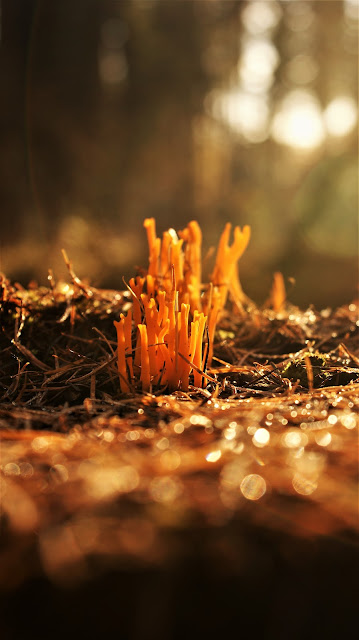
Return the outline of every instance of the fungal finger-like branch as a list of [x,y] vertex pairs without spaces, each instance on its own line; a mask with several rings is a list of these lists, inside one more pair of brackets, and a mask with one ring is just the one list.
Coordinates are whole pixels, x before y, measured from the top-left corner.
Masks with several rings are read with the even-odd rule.
[[224,308],[229,290],[234,280],[233,289],[241,299],[243,293],[239,283],[238,274],[236,269],[238,261],[244,252],[248,244],[250,237],[250,228],[248,225],[243,227],[242,231],[239,226],[234,228],[234,240],[231,246],[228,245],[231,228],[230,223],[227,223],[221,236],[217,252],[215,266],[211,278],[211,282],[219,289],[221,298],[220,304],[221,308]]
[[144,222],[145,229],[146,227],[149,250],[149,263],[148,274],[157,277],[158,271],[158,263],[160,252],[160,239],[156,235],[156,227],[154,218],[146,218]]
[[163,232],[162,240],[156,236],[155,218],[146,218],[144,224],[147,234],[149,253],[149,264],[147,276],[131,278],[127,286],[132,296],[133,308],[125,317],[122,313],[116,325],[118,348],[117,355],[121,392],[128,393],[133,382],[141,385],[142,391],[147,392],[154,386],[165,384],[170,391],[178,389],[187,390],[192,379],[195,386],[202,387],[211,377],[205,372],[212,359],[216,326],[230,291],[235,302],[239,305],[244,297],[237,273],[237,262],[247,247],[250,236],[250,227],[235,227],[233,243],[229,245],[231,223],[226,224],[219,241],[215,264],[206,296],[203,297],[202,272],[202,233],[197,221],[191,221],[178,235],[173,228]]
[[281,272],[275,272],[273,276],[273,281],[271,290],[270,295],[270,302],[273,309],[277,313],[283,310],[285,304],[286,298],[286,290],[283,275]]
[[124,393],[128,393],[130,389],[128,382],[128,376],[126,366],[126,357],[125,352],[126,346],[125,335],[124,322],[124,318],[121,313],[121,317],[120,321],[113,321],[117,331],[117,337],[118,347],[117,351],[118,363],[118,374],[119,372],[121,391]]
[[150,363],[148,349],[148,342],[147,327],[143,324],[139,324],[138,327],[140,335],[141,363],[141,372],[140,377],[143,391],[149,391],[151,378],[150,377]]

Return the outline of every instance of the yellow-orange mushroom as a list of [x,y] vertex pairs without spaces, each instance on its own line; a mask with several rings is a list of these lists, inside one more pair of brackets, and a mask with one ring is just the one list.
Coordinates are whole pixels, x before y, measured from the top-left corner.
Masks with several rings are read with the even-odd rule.
[[[181,389],[187,391],[191,373],[195,386],[201,387],[208,376],[204,369],[211,363],[216,325],[220,314],[225,305],[229,291],[234,302],[239,306],[245,299],[237,273],[237,263],[247,246],[250,235],[250,227],[235,227],[233,243],[229,244],[231,224],[226,225],[220,238],[214,267],[207,295],[203,295],[201,250],[202,246],[202,232],[197,222],[193,220],[177,235],[173,228],[164,232],[162,238],[157,238],[154,218],[145,218],[144,225],[146,230],[149,250],[149,264],[147,277],[130,278],[129,287],[133,300],[133,309],[125,317],[122,313],[116,325],[118,348],[118,370],[122,392],[129,392],[131,383],[139,379],[143,391],[150,391],[151,385],[166,384],[170,390]],[[272,297],[275,308],[283,303],[283,288],[277,275]]]
[[145,324],[138,325],[140,337],[141,347],[141,371],[140,378],[142,385],[142,391],[150,391],[150,366],[148,350],[148,342],[147,329]]
[[283,310],[285,304],[286,298],[286,290],[283,275],[281,272],[275,272],[273,276],[273,282],[271,290],[270,299],[272,307],[275,312],[279,312]]
[[124,393],[128,393],[130,389],[128,382],[128,378],[127,374],[125,350],[126,346],[124,324],[124,318],[123,315],[119,321],[113,321],[117,331],[117,337],[118,347],[117,352],[118,372],[119,374],[121,391]]

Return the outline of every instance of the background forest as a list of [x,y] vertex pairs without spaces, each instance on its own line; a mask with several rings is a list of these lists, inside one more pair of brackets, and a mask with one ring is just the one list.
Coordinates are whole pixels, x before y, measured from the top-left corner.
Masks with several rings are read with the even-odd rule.
[[122,276],[130,277],[136,265],[147,266],[146,238],[142,225],[144,217],[155,216],[159,233],[170,226],[181,229],[190,219],[197,219],[203,229],[205,251],[215,244],[226,221],[252,227],[252,241],[241,263],[241,279],[246,293],[260,305],[267,297],[274,271],[281,270],[287,282],[289,300],[301,306],[333,307],[350,301],[358,295],[358,145],[357,122],[358,71],[358,2],[354,0],[75,0],[3,0],[1,18],[0,75],[3,89],[0,104],[0,162],[1,270],[26,286],[31,279],[45,285],[49,267],[59,279],[67,272],[60,253],[65,247],[78,274],[100,287],[123,288]]

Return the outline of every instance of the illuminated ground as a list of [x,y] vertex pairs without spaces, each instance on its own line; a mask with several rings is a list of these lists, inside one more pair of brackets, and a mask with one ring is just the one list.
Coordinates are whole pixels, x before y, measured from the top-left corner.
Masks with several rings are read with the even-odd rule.
[[[319,614],[327,637],[343,623],[349,634],[355,610],[353,591],[358,560],[358,522],[357,457],[358,399],[357,309],[355,303],[328,314],[289,308],[281,317],[262,309],[240,318],[225,314],[216,341],[217,366],[210,370],[218,383],[201,390],[190,387],[189,392],[121,395],[106,340],[113,341],[112,320],[125,300],[120,292],[98,292],[91,304],[79,290],[69,306],[61,296],[54,305],[49,291],[20,292],[24,306],[3,304],[1,435],[1,562],[2,618],[6,638],[23,638],[29,620],[40,627],[61,618],[51,631],[53,637],[62,637],[67,624],[96,638],[105,629],[118,631],[120,638],[178,638],[188,625],[193,638],[198,624],[205,633],[226,631],[233,622],[255,620],[267,637],[287,637],[289,620],[297,611],[299,619],[289,636],[301,638],[308,624],[316,626]],[[312,359],[313,387],[310,391],[304,357],[309,352],[321,354],[321,360]],[[15,608],[25,608],[29,617],[16,619]],[[10,342],[21,321],[21,341]],[[34,597],[42,599],[45,609],[36,609]],[[343,580],[333,599],[333,585],[339,578]],[[207,601],[215,597],[218,605],[212,610]],[[79,617],[72,615],[71,602],[79,609]],[[108,608],[106,622],[99,611]]]

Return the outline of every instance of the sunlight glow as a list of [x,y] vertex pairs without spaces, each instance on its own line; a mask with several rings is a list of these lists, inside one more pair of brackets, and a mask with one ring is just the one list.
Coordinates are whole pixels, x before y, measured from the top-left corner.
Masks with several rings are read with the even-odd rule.
[[351,20],[355,21],[359,21],[359,0],[344,0],[344,10],[345,16]]
[[242,10],[241,18],[246,30],[253,35],[261,34],[274,29],[280,21],[282,13],[279,3],[274,0],[271,2],[261,0],[249,2],[243,11]]
[[259,39],[249,39],[244,42],[238,69],[241,82],[244,89],[258,93],[266,92],[273,83],[273,74],[279,63],[279,56],[276,48],[269,40],[263,38]]
[[276,142],[300,149],[305,150],[311,150],[321,145],[325,138],[325,130],[322,116],[320,106],[316,98],[309,92],[301,90],[294,90],[285,97],[279,109],[274,117],[272,125],[272,135]]
[[258,96],[241,90],[234,90],[227,93],[220,93],[215,98],[213,104],[213,112],[215,116],[223,121],[232,128],[232,130],[242,135],[250,142],[260,142],[266,139],[268,134],[268,125],[269,109],[266,101],[262,96]]
[[353,130],[357,121],[357,106],[355,100],[349,96],[338,96],[329,103],[324,112],[324,121],[329,135],[338,137],[345,136]]

